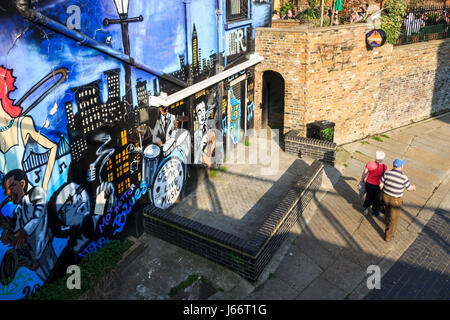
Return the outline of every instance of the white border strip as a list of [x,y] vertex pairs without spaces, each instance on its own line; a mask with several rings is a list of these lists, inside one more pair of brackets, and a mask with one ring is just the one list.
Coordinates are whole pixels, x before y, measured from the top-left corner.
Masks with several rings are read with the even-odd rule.
[[153,96],[149,97],[149,106],[154,107],[163,106],[167,107],[185,98],[193,95],[198,92],[215,84],[243,70],[253,66],[263,61],[265,59],[257,54],[251,55],[249,60],[242,63],[223,72],[179,91],[169,96],[165,93],[161,93],[161,96]]

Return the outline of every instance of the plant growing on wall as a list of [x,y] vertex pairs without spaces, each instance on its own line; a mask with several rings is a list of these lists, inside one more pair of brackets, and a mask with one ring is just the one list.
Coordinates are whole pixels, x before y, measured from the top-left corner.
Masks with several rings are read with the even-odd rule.
[[403,18],[406,12],[407,5],[406,0],[390,0],[384,7],[385,11],[382,17],[381,30],[385,31],[388,43],[395,44],[401,33],[401,29]]
[[[320,19],[321,12],[320,11],[320,7],[321,1],[319,0],[308,0],[308,3],[309,7],[303,11],[299,13],[296,17],[296,19],[300,20],[302,22],[307,22],[314,21],[318,19]],[[330,0],[324,0],[324,5],[327,6],[329,1]]]
[[293,10],[293,6],[292,2],[286,2],[280,9],[280,17],[282,18],[286,15],[288,10]]

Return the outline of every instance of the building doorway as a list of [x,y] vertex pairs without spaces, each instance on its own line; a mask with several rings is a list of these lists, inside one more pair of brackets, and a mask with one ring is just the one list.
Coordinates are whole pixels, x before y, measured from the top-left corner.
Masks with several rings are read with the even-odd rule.
[[265,128],[276,129],[280,130],[281,135],[283,133],[284,125],[284,108],[285,86],[285,81],[283,77],[278,73],[273,71],[265,71],[263,75],[263,97],[262,120],[262,127]]

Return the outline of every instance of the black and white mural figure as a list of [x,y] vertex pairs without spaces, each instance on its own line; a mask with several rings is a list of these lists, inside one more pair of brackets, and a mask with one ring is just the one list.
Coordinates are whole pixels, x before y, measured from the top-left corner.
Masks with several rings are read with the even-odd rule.
[[216,109],[217,105],[217,94],[215,89],[198,98],[196,102],[195,111],[195,119],[197,127],[194,133],[194,164],[202,164],[211,165],[215,157],[216,141],[216,137],[215,130],[217,127]]
[[6,199],[2,205],[8,201],[13,202],[16,206],[14,210],[12,219],[2,217],[2,233],[1,240],[3,244],[10,244],[13,248],[8,251],[1,263],[0,270],[1,282],[5,285],[14,278],[16,272],[20,266],[25,266],[35,272],[43,282],[47,279],[57,259],[52,243],[53,237],[48,225],[47,206],[47,195],[43,188],[37,186],[33,187],[28,190],[29,183],[26,173],[20,169],[14,169],[5,175],[2,182]]
[[143,178],[149,183],[149,196],[152,203],[157,207],[163,209],[167,209],[177,201],[182,192],[186,180],[187,170],[187,165],[190,161],[191,145],[189,131],[180,127],[180,116],[170,113],[167,107],[159,107],[160,115],[153,129],[149,128],[152,133],[152,143],[144,147],[143,154]]
[[167,107],[159,107],[160,114],[159,118],[156,122],[155,126],[153,130],[153,142],[161,147],[170,137],[172,133],[176,128],[177,124],[176,120],[176,116],[170,113],[169,112]]
[[68,238],[67,246],[63,250],[53,271],[52,278],[56,279],[64,275],[68,265],[79,263],[83,256],[82,252],[85,247],[96,238],[97,230],[98,220],[115,206],[116,200],[113,183],[103,182],[97,187],[95,203],[91,203],[91,198],[89,194],[83,186],[72,182],[63,185],[52,197],[48,205],[48,210],[49,222],[53,235],[60,238]]

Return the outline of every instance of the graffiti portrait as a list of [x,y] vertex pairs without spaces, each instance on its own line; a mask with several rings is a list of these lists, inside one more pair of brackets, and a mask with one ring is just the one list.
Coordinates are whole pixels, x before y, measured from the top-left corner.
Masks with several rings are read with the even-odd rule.
[[217,91],[214,89],[199,98],[195,107],[195,119],[197,127],[194,133],[194,164],[205,164],[209,166],[213,163],[215,157],[216,145],[216,134],[215,130],[217,127]]

